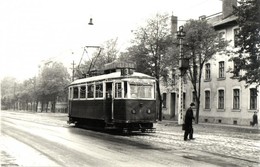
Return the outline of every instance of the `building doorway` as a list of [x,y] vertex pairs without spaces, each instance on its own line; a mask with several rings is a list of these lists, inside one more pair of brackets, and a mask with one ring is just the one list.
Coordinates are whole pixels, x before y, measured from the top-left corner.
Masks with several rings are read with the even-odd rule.
[[176,93],[171,93],[170,108],[170,118],[175,118],[176,114],[175,112],[176,110]]

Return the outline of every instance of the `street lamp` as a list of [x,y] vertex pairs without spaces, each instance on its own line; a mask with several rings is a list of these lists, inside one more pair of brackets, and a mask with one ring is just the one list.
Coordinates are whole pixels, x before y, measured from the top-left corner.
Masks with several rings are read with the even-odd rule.
[[179,31],[177,31],[177,39],[179,39],[180,52],[179,55],[180,55],[179,62],[180,77],[179,88],[179,102],[178,106],[179,110],[178,115],[178,124],[183,124],[183,78],[189,66],[189,60],[186,58],[184,58],[183,47],[183,40],[186,34],[184,31],[184,27],[182,26],[180,26],[179,29]]
[[90,20],[88,24],[89,25],[93,25],[93,19],[91,17]]

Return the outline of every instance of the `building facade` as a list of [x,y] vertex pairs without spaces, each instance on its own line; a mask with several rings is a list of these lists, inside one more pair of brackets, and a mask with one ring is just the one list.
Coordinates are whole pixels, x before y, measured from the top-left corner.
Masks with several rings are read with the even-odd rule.
[[[199,122],[233,124],[242,125],[250,125],[250,122],[255,111],[259,113],[260,105],[260,99],[257,93],[260,89],[255,86],[257,85],[252,85],[245,87],[245,82],[239,82],[237,79],[239,75],[243,74],[243,70],[236,73],[230,73],[237,66],[233,61],[229,61],[231,57],[236,55],[216,54],[213,59],[205,63],[201,83],[201,90]],[[236,35],[239,28],[236,21],[236,17],[232,14],[233,6],[237,4],[236,0],[223,0],[223,9],[222,13],[211,17],[202,17],[206,19],[223,38],[230,42],[229,49],[237,49],[236,42]],[[163,98],[163,118],[177,120],[178,118],[178,84],[173,78],[174,84],[170,86],[162,86]],[[195,101],[193,89],[190,81],[186,81],[184,89],[184,108],[188,108],[190,103]],[[176,77],[174,70],[172,77]]]

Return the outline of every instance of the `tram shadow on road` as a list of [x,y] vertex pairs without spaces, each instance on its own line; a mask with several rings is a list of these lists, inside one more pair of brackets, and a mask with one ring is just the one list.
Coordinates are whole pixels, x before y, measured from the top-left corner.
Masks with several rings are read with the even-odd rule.
[[70,129],[72,133],[82,135],[88,137],[95,138],[95,140],[101,140],[107,143],[116,143],[120,145],[124,145],[121,147],[127,146],[131,146],[136,147],[141,149],[158,150],[170,150],[163,147],[149,143],[148,143],[144,140],[139,140],[137,137],[145,136],[152,137],[152,133],[148,133],[136,132],[134,131],[130,133],[123,133],[122,130],[111,130],[103,129],[95,127],[91,127],[81,126],[80,127],[71,125],[69,128]]

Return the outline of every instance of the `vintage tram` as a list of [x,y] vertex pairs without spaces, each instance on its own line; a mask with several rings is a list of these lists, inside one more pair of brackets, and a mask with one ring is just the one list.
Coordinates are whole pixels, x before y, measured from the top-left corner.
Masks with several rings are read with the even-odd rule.
[[155,78],[142,73],[134,72],[134,66],[132,63],[116,62],[105,65],[104,69],[100,74],[73,81],[69,86],[69,104],[69,119],[68,123],[75,123],[76,126],[87,125],[101,127],[108,129],[117,129],[128,132],[133,131],[137,131],[146,132],[155,130],[154,125],[157,121],[158,116],[156,108]]

